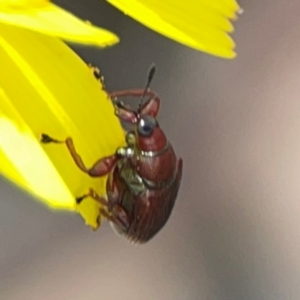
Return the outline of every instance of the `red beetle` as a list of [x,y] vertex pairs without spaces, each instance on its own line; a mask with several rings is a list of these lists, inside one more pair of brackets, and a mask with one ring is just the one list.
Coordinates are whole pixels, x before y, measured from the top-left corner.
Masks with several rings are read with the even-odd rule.
[[[114,101],[116,115],[123,121],[134,125],[132,130],[127,132],[126,139],[127,147],[118,148],[114,155],[100,159],[90,169],[85,166],[80,156],[76,152],[72,139],[68,138],[62,142],[43,134],[41,141],[45,143],[65,143],[77,166],[84,172],[93,177],[99,177],[109,174],[106,187],[107,199],[98,195],[91,188],[89,193],[77,199],[78,204],[88,195],[103,205],[106,209],[101,209],[100,214],[107,218],[119,233],[136,243],[145,243],[161,230],[169,218],[173,208],[180,185],[182,174],[182,159],[177,157],[171,145],[156,119],[159,110],[160,100],[153,92],[148,89],[156,68],[152,67],[149,73],[147,85],[144,90],[130,90],[109,93],[112,99],[126,96],[141,97],[139,108],[135,110],[118,100]],[[149,96],[148,100],[144,101],[145,96]]]

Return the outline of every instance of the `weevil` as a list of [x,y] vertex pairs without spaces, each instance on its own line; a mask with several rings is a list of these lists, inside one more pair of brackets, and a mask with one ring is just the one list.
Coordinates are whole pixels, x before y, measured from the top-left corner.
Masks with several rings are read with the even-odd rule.
[[[91,188],[87,194],[77,198],[77,204],[87,197],[91,197],[101,204],[100,215],[108,219],[115,230],[129,240],[135,243],[146,243],[162,229],[171,215],[181,183],[183,162],[181,158],[176,155],[174,150],[160,126],[156,118],[160,105],[160,98],[149,88],[155,71],[155,65],[149,71],[147,83],[145,89],[117,91],[109,93],[115,108],[115,113],[121,121],[131,124],[132,128],[126,134],[126,147],[119,147],[113,155],[99,159],[91,168],[87,168],[75,148],[72,138],[68,137],[65,141],[56,140],[46,134],[42,134],[41,141],[45,143],[65,143],[76,165],[91,177],[100,177],[108,174],[106,186],[107,197],[99,195]],[[137,110],[123,103],[120,98],[129,96],[141,98]]]

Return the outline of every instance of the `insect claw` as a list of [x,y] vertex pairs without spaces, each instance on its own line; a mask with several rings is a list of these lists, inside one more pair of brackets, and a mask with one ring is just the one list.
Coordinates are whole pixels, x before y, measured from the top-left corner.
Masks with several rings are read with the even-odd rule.
[[99,215],[96,220],[97,225],[94,227],[92,227],[93,232],[94,231],[97,231],[99,228],[101,224],[101,216]]
[[104,77],[101,73],[100,69],[96,67],[91,64],[88,64],[88,66],[91,70],[95,78],[100,82],[102,86],[102,90],[106,92],[106,86],[104,81]]
[[119,108],[122,107],[120,108],[124,107],[124,103],[120,100],[117,98],[112,98],[112,101],[116,108],[117,107]]
[[90,195],[83,195],[83,196],[75,198],[76,199],[76,203],[79,205],[85,198],[89,196]]
[[88,66],[91,70],[93,73],[94,77],[98,80],[101,78],[100,71],[100,69],[96,67],[89,63]]

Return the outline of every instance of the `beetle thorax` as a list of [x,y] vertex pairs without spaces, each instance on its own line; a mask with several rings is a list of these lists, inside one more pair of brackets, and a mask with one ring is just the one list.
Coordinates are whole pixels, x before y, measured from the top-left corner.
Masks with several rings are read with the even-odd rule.
[[146,137],[139,135],[137,135],[137,145],[136,145],[139,150],[144,152],[151,151],[159,151],[166,147],[166,146],[168,142],[166,137],[163,131],[158,127],[156,127],[153,131],[152,135],[150,137]]

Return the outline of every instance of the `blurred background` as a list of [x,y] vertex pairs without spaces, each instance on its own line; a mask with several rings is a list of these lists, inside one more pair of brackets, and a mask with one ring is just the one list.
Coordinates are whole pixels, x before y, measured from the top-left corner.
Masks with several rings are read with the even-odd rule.
[[245,12],[235,24],[238,57],[231,62],[191,50],[149,30],[101,0],[57,0],[56,3],[95,24],[111,30],[120,36],[122,42],[113,48],[101,50],[79,47],[74,48],[84,60],[100,67],[109,90],[143,87],[150,64],[155,61],[157,70],[152,87],[161,96],[162,105],[158,120],[184,161],[184,176],[177,203],[169,222],[155,238],[143,246],[132,245],[116,235],[106,222],[96,234],[85,226],[80,216],[67,213],[51,211],[4,180],[0,179],[0,300],[49,300],[58,299],[161,300],[265,300],[300,299],[300,60],[300,2],[296,0],[239,0]]

